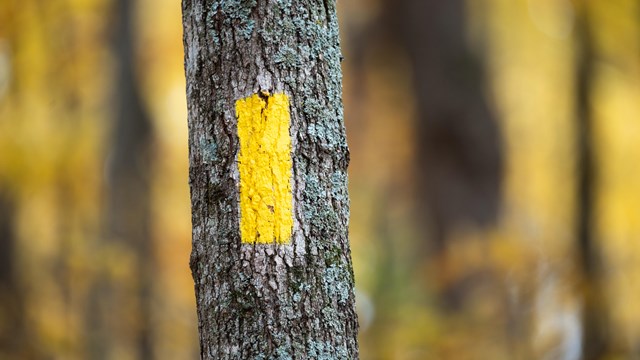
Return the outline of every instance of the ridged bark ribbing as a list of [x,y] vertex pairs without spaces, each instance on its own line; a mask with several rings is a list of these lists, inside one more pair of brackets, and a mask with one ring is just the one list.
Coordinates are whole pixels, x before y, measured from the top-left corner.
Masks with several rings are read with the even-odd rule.
[[[347,188],[347,168],[349,157],[343,120],[339,39],[335,1],[285,0],[274,1],[228,0],[183,0],[183,16],[189,126],[190,174],[193,232],[192,271],[195,283],[202,359],[354,359],[358,357],[353,275],[348,239],[349,206]],[[238,158],[240,147],[235,106],[236,100],[267,93],[285,93],[290,100],[293,218],[291,245],[241,243],[240,236],[239,183]]]

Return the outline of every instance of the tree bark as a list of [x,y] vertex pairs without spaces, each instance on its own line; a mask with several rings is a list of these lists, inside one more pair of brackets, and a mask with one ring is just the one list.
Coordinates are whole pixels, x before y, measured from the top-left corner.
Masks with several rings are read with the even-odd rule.
[[[191,265],[195,285],[202,359],[354,359],[358,357],[357,340],[357,321],[354,306],[354,283],[348,238],[349,206],[347,188],[347,168],[349,157],[343,120],[339,38],[335,1],[285,0],[275,1],[237,0],[233,1],[183,0],[183,17],[188,109],[193,242]],[[238,134],[237,100],[251,98],[268,107],[274,94],[283,94],[289,98],[292,218],[291,236],[283,239],[260,238],[256,243],[247,242],[241,230],[241,192],[246,191],[238,162],[242,144]],[[270,207],[277,214],[281,209]]]

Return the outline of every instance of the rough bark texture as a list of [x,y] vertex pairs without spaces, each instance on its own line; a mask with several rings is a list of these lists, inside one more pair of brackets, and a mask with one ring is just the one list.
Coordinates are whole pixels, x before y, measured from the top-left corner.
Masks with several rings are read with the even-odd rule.
[[[343,120],[339,39],[335,0],[316,1],[306,0],[183,0],[183,20],[189,120],[190,175],[193,233],[191,267],[195,283],[202,359],[357,359],[357,321],[354,307],[353,274],[347,233],[349,213],[346,171],[349,157]],[[241,243],[239,228],[239,176],[237,162],[239,145],[235,107],[236,100],[264,91],[288,94],[291,103],[292,179],[294,223],[291,245]]]

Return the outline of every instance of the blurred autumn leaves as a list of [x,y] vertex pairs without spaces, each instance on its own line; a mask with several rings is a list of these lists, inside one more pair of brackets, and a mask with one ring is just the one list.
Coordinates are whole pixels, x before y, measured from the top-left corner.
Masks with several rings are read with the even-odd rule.
[[[0,34],[3,93],[0,102],[0,176],[6,208],[9,230],[3,231],[3,249],[7,248],[7,291],[2,291],[3,304],[20,304],[19,311],[3,306],[0,313],[2,319],[0,358],[151,358],[155,353],[171,358],[189,358],[198,353],[192,285],[187,266],[190,241],[187,177],[186,136],[180,12],[178,2],[45,1],[8,1],[0,3]],[[23,325],[18,329],[4,321],[6,315]]]
[[[595,293],[603,357],[630,359],[640,346],[640,308],[634,305],[640,293],[640,146],[640,4],[633,0],[592,1],[546,0],[435,1],[339,0],[344,55],[345,115],[351,151],[351,238],[360,310],[362,358],[367,359],[580,359],[584,343],[585,313]],[[38,0],[0,1],[0,358],[194,358],[198,356],[193,288],[187,264],[190,247],[190,220],[187,178],[187,136],[179,1]],[[596,276],[580,261],[585,234],[598,261]],[[590,150],[586,173],[581,150]],[[589,118],[589,132],[584,132],[582,120]]]
[[[529,358],[628,358],[637,349],[637,314],[630,302],[637,297],[637,247],[631,244],[636,237],[640,207],[635,170],[640,151],[631,139],[638,139],[639,5],[634,1],[494,1],[480,2],[355,1],[344,4],[346,109],[352,156],[352,235],[357,279],[377,307],[362,334],[364,356],[374,358],[494,359]],[[586,246],[599,265],[583,265]],[[407,221],[422,209],[427,216],[412,225]],[[438,123],[449,129],[436,135]],[[484,100],[486,111],[474,104]],[[596,317],[596,326],[587,325]]]

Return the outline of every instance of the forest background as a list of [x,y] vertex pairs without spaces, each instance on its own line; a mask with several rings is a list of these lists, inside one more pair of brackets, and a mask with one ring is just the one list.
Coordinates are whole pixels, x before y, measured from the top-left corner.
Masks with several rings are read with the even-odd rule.
[[[440,1],[344,0],[338,2],[343,54],[345,120],[350,148],[351,245],[355,271],[362,359],[640,359],[640,208],[640,2],[633,0],[462,0]],[[188,266],[191,234],[188,181],[187,128],[180,1],[176,0],[1,0],[0,5],[0,358],[41,359],[195,359],[199,353],[193,284]],[[243,0],[223,0],[231,6]]]

